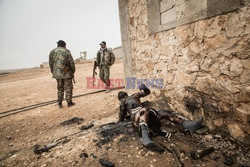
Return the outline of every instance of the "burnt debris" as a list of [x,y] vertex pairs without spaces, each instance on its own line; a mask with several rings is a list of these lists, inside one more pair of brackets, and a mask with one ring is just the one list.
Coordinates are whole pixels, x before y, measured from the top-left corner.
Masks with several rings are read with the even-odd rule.
[[86,130],[91,128],[95,125],[93,124],[89,124],[87,125],[83,125],[80,127],[78,128],[81,130]]
[[51,149],[57,146],[58,144],[58,142],[53,142],[55,143],[51,143],[51,144],[40,147],[40,145],[35,145],[34,147],[34,151],[32,151],[36,154],[42,154],[43,152],[47,152]]
[[195,151],[192,151],[190,156],[192,157],[190,158],[197,160],[195,159],[200,159],[205,156],[213,152],[214,150],[213,146],[212,148],[211,146],[210,148],[202,150],[200,153],[196,153]]
[[114,163],[102,158],[100,158],[99,161],[102,166],[107,167],[114,167]]
[[66,125],[79,124],[80,124],[84,121],[83,118],[74,117],[70,119],[62,122],[61,124],[60,122],[60,125],[65,126]]
[[130,132],[132,130],[128,130],[132,128],[133,128],[131,122],[120,122],[118,123],[112,122],[101,126],[100,127],[97,133],[100,134],[101,138],[100,139],[97,143],[96,145],[100,148],[104,145],[112,141],[114,137],[119,135],[122,134],[126,134]]

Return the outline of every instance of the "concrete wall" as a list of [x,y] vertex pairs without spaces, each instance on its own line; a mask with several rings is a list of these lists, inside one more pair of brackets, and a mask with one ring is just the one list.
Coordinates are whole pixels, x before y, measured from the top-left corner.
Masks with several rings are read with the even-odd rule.
[[[232,0],[220,2],[213,0],[206,0],[206,10],[201,10],[197,9],[194,11],[205,11],[206,18],[192,19],[190,14],[183,20],[183,24],[176,24],[172,27],[165,26],[167,22],[172,22],[166,19],[164,25],[159,26],[161,17],[160,16],[161,11],[159,3],[164,1],[150,0],[119,0],[120,17],[121,23],[122,42],[124,53],[124,63],[125,77],[134,77],[147,79],[162,78],[165,86],[161,89],[153,89],[151,98],[163,98],[170,105],[172,109],[183,114],[192,119],[201,116],[205,117],[205,122],[208,127],[212,129],[217,128],[229,133],[232,137],[246,144],[250,145],[250,52],[250,6],[249,1],[236,1]],[[188,10],[188,5],[182,5],[183,11]],[[149,11],[153,9],[159,9],[155,12]],[[200,5],[202,9],[205,5]],[[170,12],[170,17],[174,14]],[[235,2],[235,6],[231,5]],[[154,24],[158,26],[152,26]]]
[[123,53],[122,46],[118,47],[117,47],[113,49],[113,53],[115,54],[116,59],[122,59],[123,57]]

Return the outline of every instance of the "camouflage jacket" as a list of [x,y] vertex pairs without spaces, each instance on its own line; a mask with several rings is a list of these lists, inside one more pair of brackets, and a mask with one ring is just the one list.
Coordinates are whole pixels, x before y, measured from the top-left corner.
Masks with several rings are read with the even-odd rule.
[[[107,49],[107,48],[103,50],[103,57],[101,56],[102,52],[100,49],[97,53],[97,57],[96,62],[97,62],[97,66],[110,66],[114,64],[115,60],[115,56],[111,49]],[[102,61],[101,59],[102,57]]]
[[75,71],[75,64],[72,56],[70,51],[67,49],[63,47],[57,47],[50,52],[49,59],[49,64],[51,72],[54,75],[51,77],[58,79],[60,79],[73,78]]

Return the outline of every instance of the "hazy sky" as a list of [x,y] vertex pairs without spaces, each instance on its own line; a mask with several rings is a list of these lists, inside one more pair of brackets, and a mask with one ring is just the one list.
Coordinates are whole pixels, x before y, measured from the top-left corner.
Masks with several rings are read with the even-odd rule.
[[73,57],[76,58],[80,57],[80,51],[87,51],[87,58],[93,58],[100,47],[99,43],[104,40],[107,42],[107,47],[115,48],[121,45],[120,27],[118,5],[118,0],[0,0],[0,70],[5,69],[32,67],[38,66],[43,62],[48,61],[49,52],[56,47],[56,42],[61,39],[67,43],[67,47],[71,52]]

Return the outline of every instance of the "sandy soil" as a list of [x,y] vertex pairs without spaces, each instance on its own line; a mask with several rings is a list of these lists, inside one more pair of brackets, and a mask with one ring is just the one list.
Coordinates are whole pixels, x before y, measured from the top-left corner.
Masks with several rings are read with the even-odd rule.
[[[121,90],[113,90],[109,93],[101,92],[100,93],[77,97],[72,100],[77,104],[68,108],[65,101],[63,103],[63,108],[59,109],[56,103],[36,108],[16,114],[0,118],[0,166],[43,166],[101,166],[100,159],[104,158],[119,167],[130,166],[146,167],[157,166],[176,166],[176,162],[172,154],[166,150],[163,152],[150,149],[143,147],[140,142],[137,133],[133,131],[129,123],[119,126],[121,130],[117,131],[113,123],[108,126],[102,126],[117,121],[118,117],[118,109],[119,103],[117,99],[117,93]],[[165,129],[173,133],[173,135],[169,140],[159,136],[152,137],[155,142],[167,147],[171,146],[175,148],[178,155],[185,166],[224,166],[225,157],[222,156],[223,148],[231,146],[231,151],[238,150],[240,152],[233,152],[234,166],[249,164],[249,150],[237,145],[229,144],[222,147],[221,141],[226,142],[230,140],[223,140],[223,136],[216,134],[196,134],[192,136],[181,132],[179,127],[163,121]],[[34,69],[26,70],[0,76],[0,99],[1,103],[0,108],[1,113],[14,109],[56,99],[56,81],[51,76],[49,68]],[[98,90],[86,89],[87,84],[86,77],[92,77],[92,63],[85,63],[83,64],[77,64],[75,77],[76,83],[74,86],[74,95],[79,95]],[[194,160],[190,158],[190,152],[196,150],[201,150],[209,147],[214,145],[215,149],[213,153],[198,160]],[[123,67],[122,63],[116,63],[111,70],[111,78],[119,79],[123,79]],[[39,154],[34,153],[34,145],[47,145],[55,142],[59,141],[55,147],[46,152]],[[83,122],[63,126],[59,124],[74,117],[82,118]],[[94,124],[92,128],[85,130],[79,130],[80,126]]]

